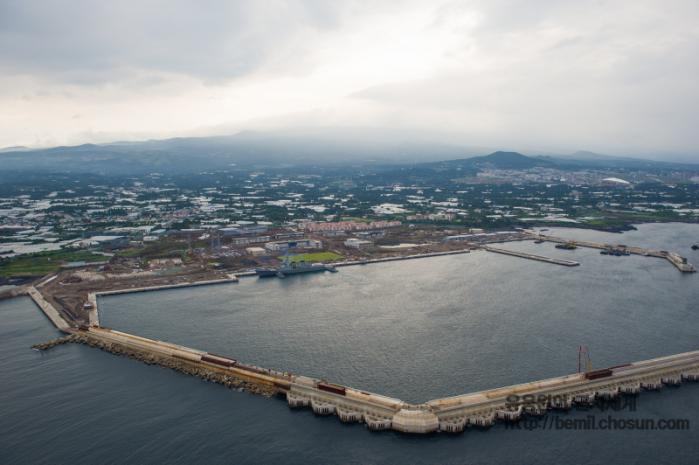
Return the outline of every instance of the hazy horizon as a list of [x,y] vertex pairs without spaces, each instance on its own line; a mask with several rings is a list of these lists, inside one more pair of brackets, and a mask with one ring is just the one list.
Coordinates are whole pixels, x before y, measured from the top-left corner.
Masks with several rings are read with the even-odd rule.
[[362,0],[327,3],[318,1],[226,2],[199,3],[166,1],[98,3],[85,0],[37,2],[0,0],[0,147],[23,146],[38,147],[233,134],[243,131],[297,134],[337,134],[338,139],[351,139],[354,131],[372,135],[366,141],[423,142],[489,150],[511,150],[529,154],[564,154],[588,151],[618,156],[699,162],[696,149],[699,138],[694,128],[699,106],[699,25],[699,3],[688,1],[601,2],[568,4],[548,0],[440,1],[429,4],[408,0],[377,5]]

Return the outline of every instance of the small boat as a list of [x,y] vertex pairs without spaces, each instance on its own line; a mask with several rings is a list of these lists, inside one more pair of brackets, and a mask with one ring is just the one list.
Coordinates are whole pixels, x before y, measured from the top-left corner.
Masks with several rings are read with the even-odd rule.
[[561,243],[556,245],[555,247],[559,249],[569,250],[573,250],[577,249],[577,246],[572,242],[569,242],[565,243]]
[[695,244],[691,246],[691,249],[695,251],[698,250],[699,250],[699,244]]

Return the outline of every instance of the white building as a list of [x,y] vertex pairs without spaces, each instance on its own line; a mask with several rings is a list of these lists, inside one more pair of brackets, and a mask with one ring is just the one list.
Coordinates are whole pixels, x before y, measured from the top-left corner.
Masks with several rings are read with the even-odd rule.
[[359,239],[357,238],[349,238],[343,242],[346,247],[359,249],[365,247],[371,246],[373,244],[371,241]]
[[620,178],[614,177],[609,177],[602,180],[602,184],[609,186],[630,187],[631,183],[630,182]]
[[291,249],[318,249],[322,248],[322,242],[318,240],[312,239],[297,239],[299,240],[285,241],[281,241],[269,242],[265,244],[265,248],[270,251],[277,252],[283,252],[287,251]]
[[266,254],[267,252],[264,248],[260,247],[248,247],[247,249],[246,247],[246,251],[249,255],[256,256],[261,256]]
[[125,236],[113,236],[102,235],[98,236],[93,236],[89,238],[78,241],[77,244],[80,247],[86,248],[99,246],[112,247],[122,247],[128,245],[128,238]]

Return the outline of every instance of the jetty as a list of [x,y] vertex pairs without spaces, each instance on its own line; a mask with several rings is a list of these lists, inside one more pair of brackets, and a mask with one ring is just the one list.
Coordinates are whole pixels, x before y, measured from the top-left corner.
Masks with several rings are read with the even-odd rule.
[[581,264],[575,261],[548,257],[522,252],[482,245],[480,248],[490,252],[513,256],[548,263],[571,267],[578,266]]

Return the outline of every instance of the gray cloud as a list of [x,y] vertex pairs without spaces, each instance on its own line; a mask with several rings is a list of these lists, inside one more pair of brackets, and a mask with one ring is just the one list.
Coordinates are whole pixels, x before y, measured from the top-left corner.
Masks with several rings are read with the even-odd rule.
[[387,2],[306,0],[220,1],[151,0],[143,1],[42,0],[0,0],[0,121],[4,124],[0,144],[15,145],[36,140],[70,142],[98,140],[96,134],[140,134],[151,137],[206,133],[225,127],[240,129],[325,126],[362,126],[453,135],[451,140],[481,146],[562,150],[586,149],[631,154],[671,151],[695,155],[699,136],[693,125],[699,118],[699,3],[695,0],[660,0],[563,2],[556,0],[439,0],[435,3],[409,0]]
[[[566,150],[577,146],[596,150],[652,154],[660,151],[695,152],[699,139],[694,126],[699,117],[699,29],[695,20],[699,15],[699,4],[695,2],[672,2],[672,9],[662,2],[640,1],[633,4],[613,2],[567,4],[563,2],[536,2],[512,1],[491,1],[482,4],[483,20],[469,35],[468,49],[491,63],[478,70],[460,70],[419,81],[383,84],[357,92],[354,97],[390,107],[404,116],[406,124],[417,125],[417,119],[438,121],[442,128],[460,134],[473,143]],[[448,25],[450,14],[465,4],[456,2],[443,7],[435,22],[441,27]]]
[[330,8],[320,1],[215,1],[197,2],[177,0],[165,0],[97,2],[89,0],[1,0],[0,5],[0,66],[5,73],[38,73],[51,78],[80,83],[114,81],[137,76],[140,71],[181,74],[209,80],[232,79],[278,62],[291,63],[287,58],[291,53],[301,58],[310,45],[309,40],[317,33],[335,27],[339,19],[337,8]]

